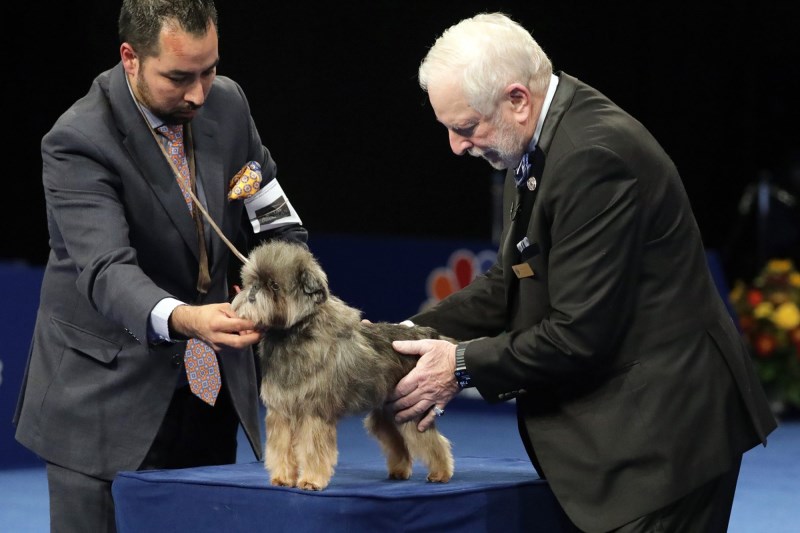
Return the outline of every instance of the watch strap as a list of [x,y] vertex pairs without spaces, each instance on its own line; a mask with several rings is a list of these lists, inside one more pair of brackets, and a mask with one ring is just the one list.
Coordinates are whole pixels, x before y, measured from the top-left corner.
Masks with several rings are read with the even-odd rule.
[[466,343],[461,343],[456,346],[455,359],[455,368],[454,375],[460,389],[468,388],[473,386],[470,375],[466,368],[465,357]]

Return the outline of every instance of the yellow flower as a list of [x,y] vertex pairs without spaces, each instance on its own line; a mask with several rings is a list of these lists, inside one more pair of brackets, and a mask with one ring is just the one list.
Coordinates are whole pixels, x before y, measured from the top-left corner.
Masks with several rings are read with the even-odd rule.
[[774,305],[770,302],[762,302],[755,307],[753,311],[753,316],[758,319],[767,318],[771,316],[774,310]]
[[777,290],[769,295],[769,299],[777,308],[784,303],[789,301],[789,295],[785,291]]
[[768,272],[778,274],[785,273],[789,272],[792,268],[792,264],[791,260],[785,259],[773,259],[768,262],[766,269]]
[[730,295],[734,309],[738,316],[743,337],[750,345],[758,374],[765,387],[773,390],[777,400],[800,408],[800,329],[800,273],[792,260],[785,258],[769,260],[750,283],[742,286],[737,281]]
[[792,302],[785,302],[777,308],[771,317],[771,319],[775,325],[785,330],[791,330],[799,326],[800,326],[800,311],[796,305]]

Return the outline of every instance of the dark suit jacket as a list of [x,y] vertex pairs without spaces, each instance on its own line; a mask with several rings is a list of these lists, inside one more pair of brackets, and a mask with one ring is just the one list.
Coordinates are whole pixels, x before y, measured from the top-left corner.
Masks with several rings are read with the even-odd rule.
[[[713,283],[698,228],[675,165],[645,128],[599,92],[563,72],[546,119],[532,168],[539,185],[533,193],[518,194],[511,173],[506,177],[504,230],[497,262],[486,274],[432,308],[411,318],[417,324],[433,326],[453,338],[472,339],[465,351],[466,365],[480,394],[490,403],[516,398],[521,436],[536,467],[546,476],[558,500],[575,524],[586,531],[607,531],[667,504],[729,468],[733,460],[765,438],[776,426],[742,340]],[[527,261],[535,275],[518,279],[510,267]],[[514,245],[526,235],[532,246],[521,254]],[[530,212],[515,209],[526,194]]]
[[[136,470],[147,453],[172,397],[180,373],[185,343],[153,346],[147,342],[148,315],[159,300],[172,296],[188,303],[225,302],[228,297],[227,271],[232,254],[214,231],[207,232],[211,286],[205,298],[197,299],[198,250],[196,230],[172,171],[131,96],[120,64],[96,77],[88,93],[63,114],[42,140],[43,176],[51,250],[45,272],[29,360],[15,417],[17,440],[49,462],[109,480],[120,470]],[[196,167],[204,190],[208,212],[229,239],[239,243],[249,229],[242,202],[226,200],[230,180],[245,163],[253,159],[261,164],[265,183],[277,170],[253,123],[244,93],[234,81],[218,75],[205,103],[192,122]],[[261,457],[256,371],[251,350],[219,353],[222,377],[256,456]],[[305,228],[288,226],[279,236],[306,241]]]

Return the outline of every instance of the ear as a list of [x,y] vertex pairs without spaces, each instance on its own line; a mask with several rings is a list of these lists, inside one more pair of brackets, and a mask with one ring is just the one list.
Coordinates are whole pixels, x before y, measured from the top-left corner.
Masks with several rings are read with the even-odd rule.
[[325,279],[316,275],[310,270],[303,270],[300,275],[300,284],[304,293],[310,296],[316,304],[324,302],[328,296]]
[[125,42],[120,45],[120,54],[124,69],[128,75],[136,75],[140,66],[140,60],[133,48],[129,43]]
[[514,118],[518,123],[523,124],[530,120],[533,112],[533,98],[531,92],[525,85],[518,83],[513,83],[506,87],[504,94],[506,100],[509,104],[510,110]]

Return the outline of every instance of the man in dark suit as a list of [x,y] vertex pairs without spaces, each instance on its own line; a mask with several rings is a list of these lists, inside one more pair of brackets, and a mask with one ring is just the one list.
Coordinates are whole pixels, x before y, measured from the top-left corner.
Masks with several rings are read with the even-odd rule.
[[468,286],[409,320],[463,341],[456,345],[442,340],[395,342],[397,351],[421,356],[416,369],[397,385],[393,406],[400,420],[422,417],[419,427],[423,431],[460,389],[473,385],[489,403],[516,399],[520,435],[536,469],[546,479],[573,524],[584,531],[726,531],[742,454],[765,439],[777,425],[751,365],[749,355],[713,283],[696,222],[676,168],[648,130],[601,93],[566,73],[553,74],[550,61],[526,30],[502,14],[482,14],[449,27],[435,43],[419,68],[420,82],[438,119],[448,130],[452,152],[483,157],[497,169],[507,168],[503,232],[497,262]]
[[[218,61],[217,13],[212,0],[123,0],[119,22],[121,62],[95,79],[88,93],[63,114],[42,140],[43,178],[51,251],[44,275],[39,308],[25,376],[15,418],[17,440],[47,462],[52,531],[99,532],[115,530],[111,482],[118,471],[148,468],[175,468],[236,462],[237,428],[241,424],[257,459],[261,457],[256,368],[251,346],[261,338],[250,321],[238,318],[230,308],[228,275],[233,247],[251,246],[263,239],[278,238],[306,242],[307,234],[296,215],[264,228],[241,199],[228,199],[230,180],[249,162],[254,180],[260,166],[263,193],[281,191],[275,177],[276,166],[255,127],[244,92],[233,80],[215,74]],[[221,388],[208,403],[191,393],[184,367],[184,352],[189,338],[216,351]],[[183,131],[183,155],[171,163],[176,145],[157,131]],[[175,175],[184,172],[194,180],[194,191],[182,190]],[[224,239],[200,212],[203,205]]]

